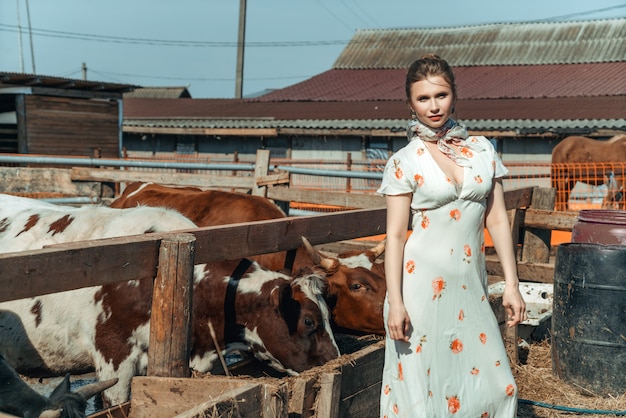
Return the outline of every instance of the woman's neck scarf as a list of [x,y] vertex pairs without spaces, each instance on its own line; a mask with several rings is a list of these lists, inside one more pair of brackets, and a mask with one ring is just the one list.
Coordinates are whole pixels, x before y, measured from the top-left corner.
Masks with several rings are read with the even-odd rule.
[[[437,142],[438,149],[445,155],[452,160],[459,166],[470,166],[469,158],[472,154],[470,150],[480,152],[485,150],[484,146],[478,142],[475,138],[468,139],[468,134],[466,128],[451,118],[439,129],[433,129],[425,125],[416,118],[410,121],[407,130],[408,141],[411,141],[418,137],[424,141],[431,142]],[[451,143],[459,147],[460,154],[457,154],[450,146]]]

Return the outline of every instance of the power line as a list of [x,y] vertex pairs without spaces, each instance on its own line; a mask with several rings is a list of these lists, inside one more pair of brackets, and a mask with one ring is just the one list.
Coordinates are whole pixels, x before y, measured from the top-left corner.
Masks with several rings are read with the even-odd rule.
[[621,8],[626,8],[626,3],[619,5],[608,7],[580,12],[564,15],[557,16],[541,19],[538,21],[546,21],[559,20],[575,18],[576,17],[587,16],[607,11],[615,10]]
[[[150,79],[172,80],[183,81],[226,81],[231,82],[235,80],[235,77],[225,78],[217,78],[195,77],[175,77],[163,76],[143,75],[124,73],[94,70],[91,66],[90,68],[90,72],[113,79],[111,76],[117,76]],[[294,79],[303,79],[311,77],[311,75],[306,76],[289,76],[267,77],[246,77],[246,80],[255,81],[273,80]]]
[[[185,41],[143,38],[112,36],[50,30],[33,28],[32,33],[38,36],[100,42],[132,44],[152,45],[182,47],[226,47],[230,48],[239,46],[239,42],[226,42],[222,41],[218,42],[204,41]],[[270,42],[246,42],[245,47],[293,47],[316,46],[339,45],[347,44],[348,40],[329,40],[327,41],[292,41]],[[13,32],[19,32],[19,27],[14,25],[0,24],[0,31]]]

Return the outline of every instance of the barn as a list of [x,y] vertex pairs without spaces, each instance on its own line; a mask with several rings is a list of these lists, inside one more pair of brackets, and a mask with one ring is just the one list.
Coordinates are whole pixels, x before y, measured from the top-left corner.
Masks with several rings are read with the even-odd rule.
[[456,117],[467,125],[471,133],[493,138],[505,161],[548,162],[552,148],[567,135],[582,135],[603,139],[626,132],[626,18],[591,21],[508,23],[460,27],[362,30],[356,32],[331,69],[304,81],[254,98],[234,99],[203,99],[125,98],[124,103],[124,149],[131,155],[151,156],[161,153],[200,154],[215,157],[229,155],[244,159],[253,155],[257,149],[270,149],[273,158],[345,160],[348,153],[353,160],[384,158],[404,145],[408,114],[404,90],[404,78],[408,65],[423,53],[436,53],[450,61],[455,68],[459,93]]
[[37,154],[115,158],[120,156],[122,145],[122,137],[123,93],[132,90],[134,86],[124,84],[108,83],[29,74],[0,72],[0,152],[5,153]]

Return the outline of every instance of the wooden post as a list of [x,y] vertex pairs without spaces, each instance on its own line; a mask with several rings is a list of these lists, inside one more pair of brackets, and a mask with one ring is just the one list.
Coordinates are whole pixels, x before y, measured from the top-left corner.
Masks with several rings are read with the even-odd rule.
[[[352,170],[352,158],[351,153],[347,153],[347,170],[350,171]],[[349,193],[351,192],[351,179],[352,178],[348,177],[346,179],[346,192]]]
[[148,355],[148,367],[147,374],[151,376],[174,377],[190,377],[189,360],[194,261],[195,237],[191,234],[181,234],[161,240],[158,270],[154,285],[151,315],[150,336]]
[[[551,229],[545,229],[525,228],[523,234],[522,261],[534,263],[549,263],[550,257],[550,251]],[[555,204],[556,190],[549,188],[541,188],[537,187],[533,191],[531,203],[531,207],[534,209],[553,210]]]
[[252,195],[262,196],[265,197],[267,190],[267,186],[258,186],[256,179],[268,175],[270,159],[270,151],[265,149],[257,150],[257,155],[255,165],[255,170],[254,175],[255,179],[254,183],[252,187]]

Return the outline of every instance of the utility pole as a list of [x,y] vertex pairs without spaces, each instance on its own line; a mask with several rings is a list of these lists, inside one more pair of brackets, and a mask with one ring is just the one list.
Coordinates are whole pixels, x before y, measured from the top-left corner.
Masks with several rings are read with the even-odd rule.
[[18,33],[18,42],[20,61],[20,72],[24,74],[24,61],[22,43],[22,32],[20,14],[20,7],[19,0],[16,0],[17,19]]
[[243,98],[243,78],[244,60],[245,38],[246,5],[246,0],[240,0],[239,21],[238,41],[237,48],[237,62],[236,75],[235,98]]
[[87,68],[86,63],[83,62],[81,67],[82,71],[82,78],[83,80],[87,80]]

